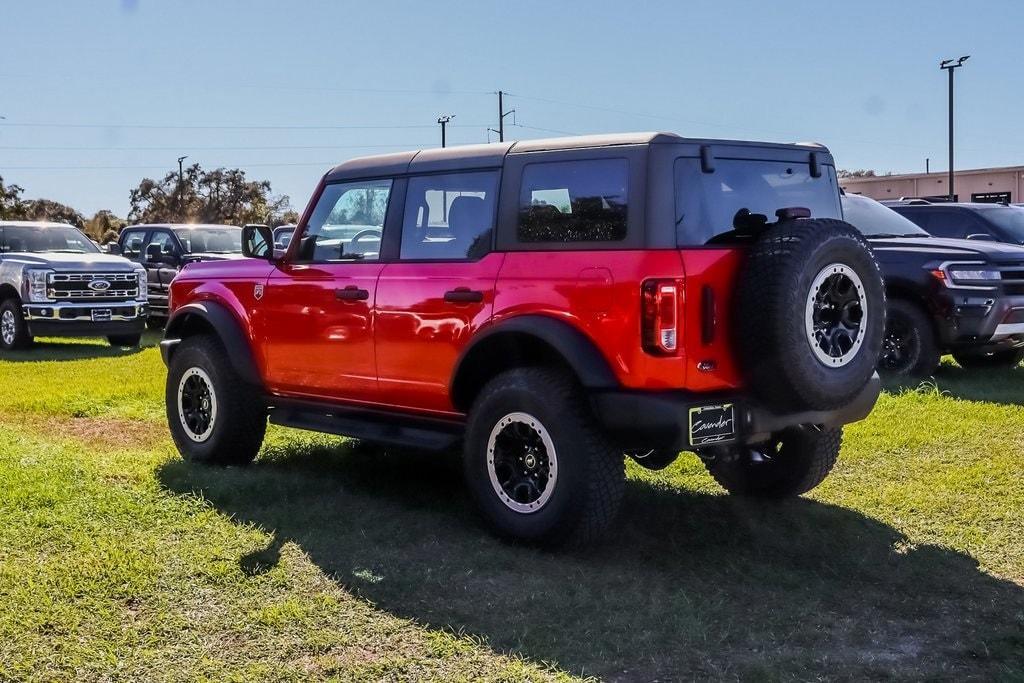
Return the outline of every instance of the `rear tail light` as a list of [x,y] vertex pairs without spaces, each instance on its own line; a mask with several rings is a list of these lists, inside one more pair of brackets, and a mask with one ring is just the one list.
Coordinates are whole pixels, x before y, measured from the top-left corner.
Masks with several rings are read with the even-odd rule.
[[676,280],[646,280],[642,286],[642,337],[643,347],[646,352],[657,355],[673,355],[677,352],[679,335],[679,308],[680,286]]

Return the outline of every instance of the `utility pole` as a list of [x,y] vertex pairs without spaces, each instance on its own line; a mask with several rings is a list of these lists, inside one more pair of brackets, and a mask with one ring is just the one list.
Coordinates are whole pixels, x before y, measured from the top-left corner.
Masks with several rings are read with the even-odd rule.
[[930,158],[926,158],[926,174],[930,174]]
[[441,127],[441,146],[442,148],[446,147],[446,126],[451,120],[455,118],[455,115],[441,115],[437,120]]
[[948,136],[949,152],[948,191],[949,201],[954,201],[955,197],[954,184],[954,72],[956,68],[960,68],[970,55],[966,55],[955,60],[953,59],[944,60],[940,62],[940,69],[948,71]]
[[189,157],[185,156],[181,156],[177,158],[179,169],[179,173],[177,191],[177,200],[179,216],[178,217],[179,221],[183,220],[182,215],[182,200],[183,178],[183,161]]
[[504,118],[515,113],[514,109],[507,111],[504,110],[503,101],[504,92],[500,90],[497,92],[498,98],[498,112],[499,116],[497,129],[489,128],[488,131],[497,133],[499,142],[504,142]]

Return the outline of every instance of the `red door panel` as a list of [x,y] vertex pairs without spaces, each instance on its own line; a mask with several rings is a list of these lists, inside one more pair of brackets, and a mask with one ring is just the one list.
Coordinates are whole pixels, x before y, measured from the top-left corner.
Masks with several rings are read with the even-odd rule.
[[489,319],[493,306],[495,281],[505,255],[493,252],[475,262],[392,263],[385,266],[378,281],[375,332],[378,374],[381,400],[387,404],[432,412],[453,413],[449,392],[451,376],[457,359],[477,329]]
[[374,401],[377,397],[377,387],[373,332],[373,310],[377,279],[384,266],[378,262],[365,263],[287,264],[276,270],[268,277],[260,308],[261,330],[268,388],[277,393],[357,401]]

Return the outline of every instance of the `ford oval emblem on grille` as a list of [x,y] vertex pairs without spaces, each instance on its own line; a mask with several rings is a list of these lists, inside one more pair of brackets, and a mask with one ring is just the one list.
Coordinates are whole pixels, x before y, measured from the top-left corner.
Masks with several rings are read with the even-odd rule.
[[94,291],[101,292],[106,291],[110,288],[111,284],[108,280],[94,280],[88,283],[88,288]]

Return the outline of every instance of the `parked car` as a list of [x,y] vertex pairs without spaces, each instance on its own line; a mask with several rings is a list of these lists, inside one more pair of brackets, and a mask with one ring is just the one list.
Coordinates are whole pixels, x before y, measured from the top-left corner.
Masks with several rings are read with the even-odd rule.
[[273,229],[273,237],[275,248],[282,249],[286,249],[290,243],[296,227],[296,224],[284,224]]
[[879,395],[877,364],[885,321],[882,278],[866,240],[842,219],[832,155],[822,146],[691,140],[670,134],[625,134],[447,148],[348,161],[325,175],[285,255],[275,252],[270,230],[245,230],[242,247],[253,260],[191,265],[172,282],[172,313],[160,348],[169,369],[165,399],[172,438],[186,460],[220,464],[248,464],[258,453],[267,422],[422,448],[445,449],[462,442],[465,478],[485,519],[501,535],[540,542],[587,541],[609,526],[624,491],[624,455],[651,469],[666,467],[683,450],[695,451],[718,482],[733,494],[772,498],[800,495],[823,481],[838,455],[843,425],[866,417]]
[[941,355],[949,352],[964,368],[987,367],[1014,367],[1024,360],[1024,247],[979,240],[935,238],[898,213],[866,197],[846,194],[842,199],[845,219],[860,230],[870,241],[886,282],[888,317],[879,368],[894,374],[912,376],[930,376],[938,368]]
[[916,224],[930,234],[937,237],[1003,242],[1018,245],[1024,245],[1024,208],[1003,204],[977,203],[930,202],[923,200],[886,202],[887,206]]
[[243,258],[241,246],[242,229],[236,226],[213,224],[142,224],[127,227],[123,230],[113,251],[143,266],[148,274],[148,301],[150,305],[150,326],[157,327],[163,325],[167,318],[167,301],[170,283],[185,264],[201,261],[217,261]]
[[112,346],[138,346],[147,315],[145,270],[123,258],[102,253],[83,232],[70,225],[50,222],[0,221],[0,349],[9,350],[27,348],[36,336],[105,336]]

